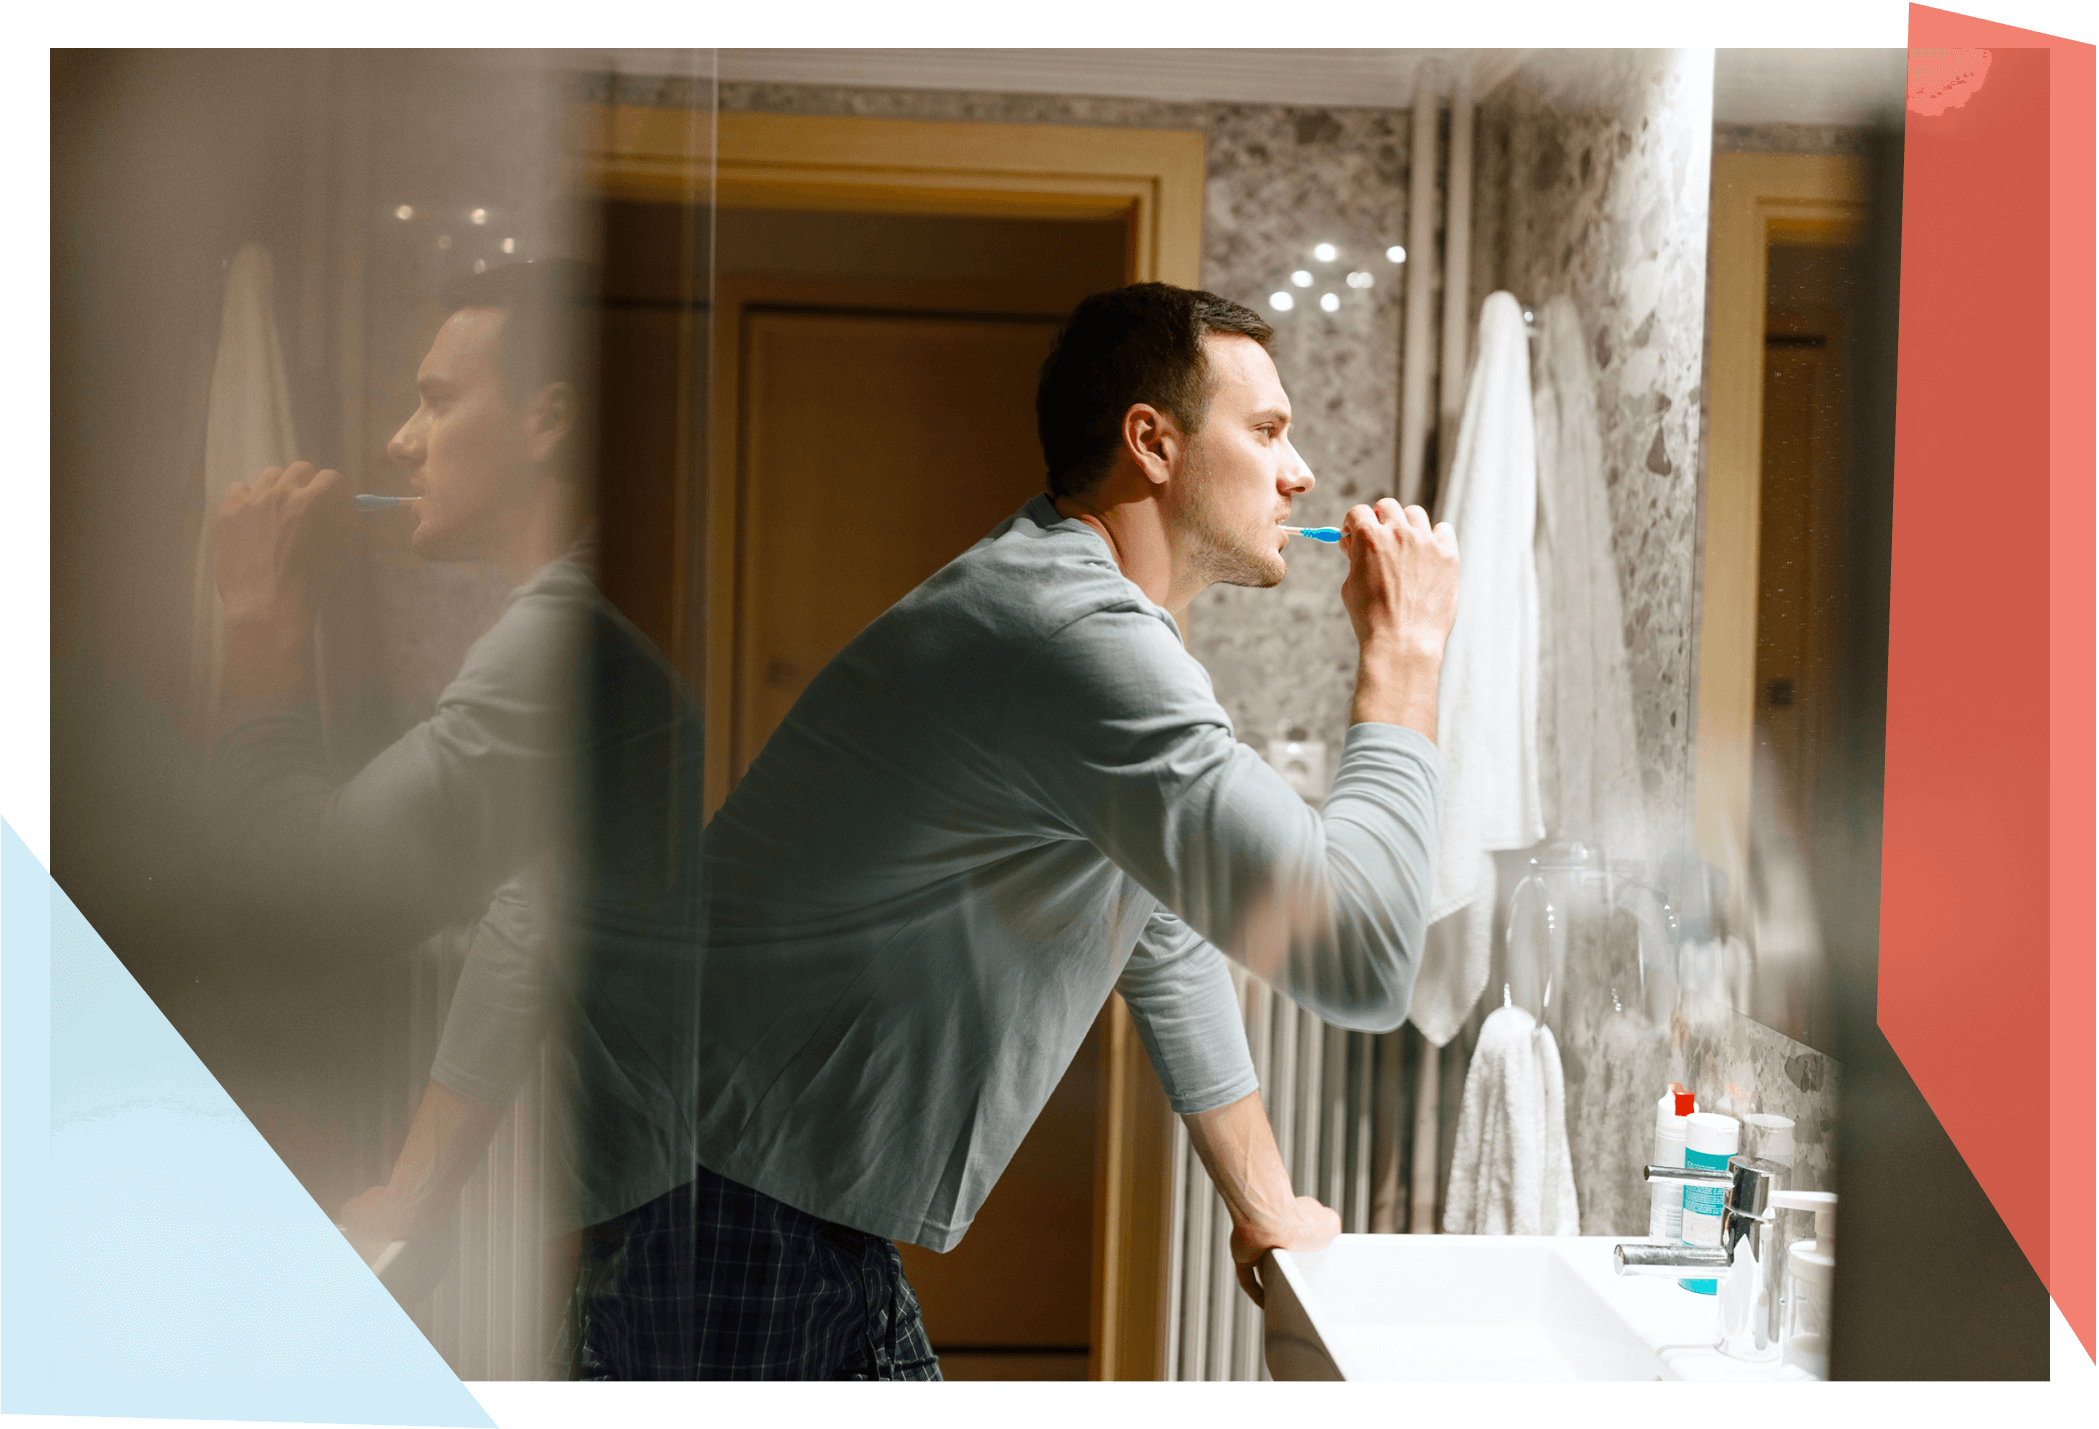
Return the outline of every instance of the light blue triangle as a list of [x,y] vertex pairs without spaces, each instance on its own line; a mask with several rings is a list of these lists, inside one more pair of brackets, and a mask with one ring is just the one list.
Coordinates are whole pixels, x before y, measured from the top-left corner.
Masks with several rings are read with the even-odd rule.
[[493,1423],[6,822],[0,819],[0,1238],[0,1410],[7,1413],[485,1427]]

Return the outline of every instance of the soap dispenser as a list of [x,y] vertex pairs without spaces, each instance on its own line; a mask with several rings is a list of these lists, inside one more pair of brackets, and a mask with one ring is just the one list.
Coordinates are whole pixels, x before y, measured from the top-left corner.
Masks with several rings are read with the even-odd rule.
[[1771,1196],[1774,1207],[1812,1212],[1815,1217],[1815,1237],[1792,1242],[1786,1253],[1782,1327],[1782,1361],[1817,1379],[1828,1379],[1837,1197],[1834,1192],[1782,1191]]

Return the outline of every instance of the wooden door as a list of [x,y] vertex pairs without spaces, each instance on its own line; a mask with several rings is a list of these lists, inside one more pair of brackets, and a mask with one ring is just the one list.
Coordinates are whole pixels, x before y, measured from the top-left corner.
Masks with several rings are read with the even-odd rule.
[[739,779],[810,679],[868,623],[1044,488],[1044,472],[1033,423],[1034,385],[1059,321],[1056,315],[975,315],[869,309],[752,306],[743,315],[743,401],[738,502],[739,585],[732,776]]
[[1819,245],[1774,245],[1770,254],[1762,416],[1754,725],[1758,761],[1753,777],[1762,803],[1780,833],[1806,851],[1812,832],[1815,789],[1842,674],[1831,665],[1842,612],[1836,608],[1845,521],[1843,475],[1846,447],[1848,305],[1856,289],[1857,249]]

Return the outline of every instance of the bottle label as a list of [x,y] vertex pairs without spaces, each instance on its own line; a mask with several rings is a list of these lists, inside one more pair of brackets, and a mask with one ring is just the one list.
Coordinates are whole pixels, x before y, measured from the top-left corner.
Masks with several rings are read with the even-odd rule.
[[1680,1188],[1663,1185],[1652,1187],[1649,1237],[1653,1239],[1675,1241],[1681,1239],[1682,1204]]
[[[1691,1186],[1684,1188],[1681,1221],[1681,1240],[1683,1244],[1702,1247],[1720,1247],[1724,1225],[1724,1191],[1721,1187]],[[1685,1166],[1724,1170],[1732,1158],[1730,1154],[1686,1150]],[[1698,1293],[1713,1294],[1718,1290],[1718,1282],[1713,1280],[1681,1280],[1679,1284]]]

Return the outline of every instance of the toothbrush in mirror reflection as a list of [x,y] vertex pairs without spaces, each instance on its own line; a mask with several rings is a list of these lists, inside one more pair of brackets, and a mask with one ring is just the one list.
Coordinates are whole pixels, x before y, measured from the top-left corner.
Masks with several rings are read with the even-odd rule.
[[1342,534],[1339,528],[1333,527],[1301,528],[1282,526],[1287,533],[1327,544],[1335,544],[1339,542]]
[[358,494],[353,497],[353,507],[360,512],[377,512],[420,501],[420,496],[395,496],[371,494]]

